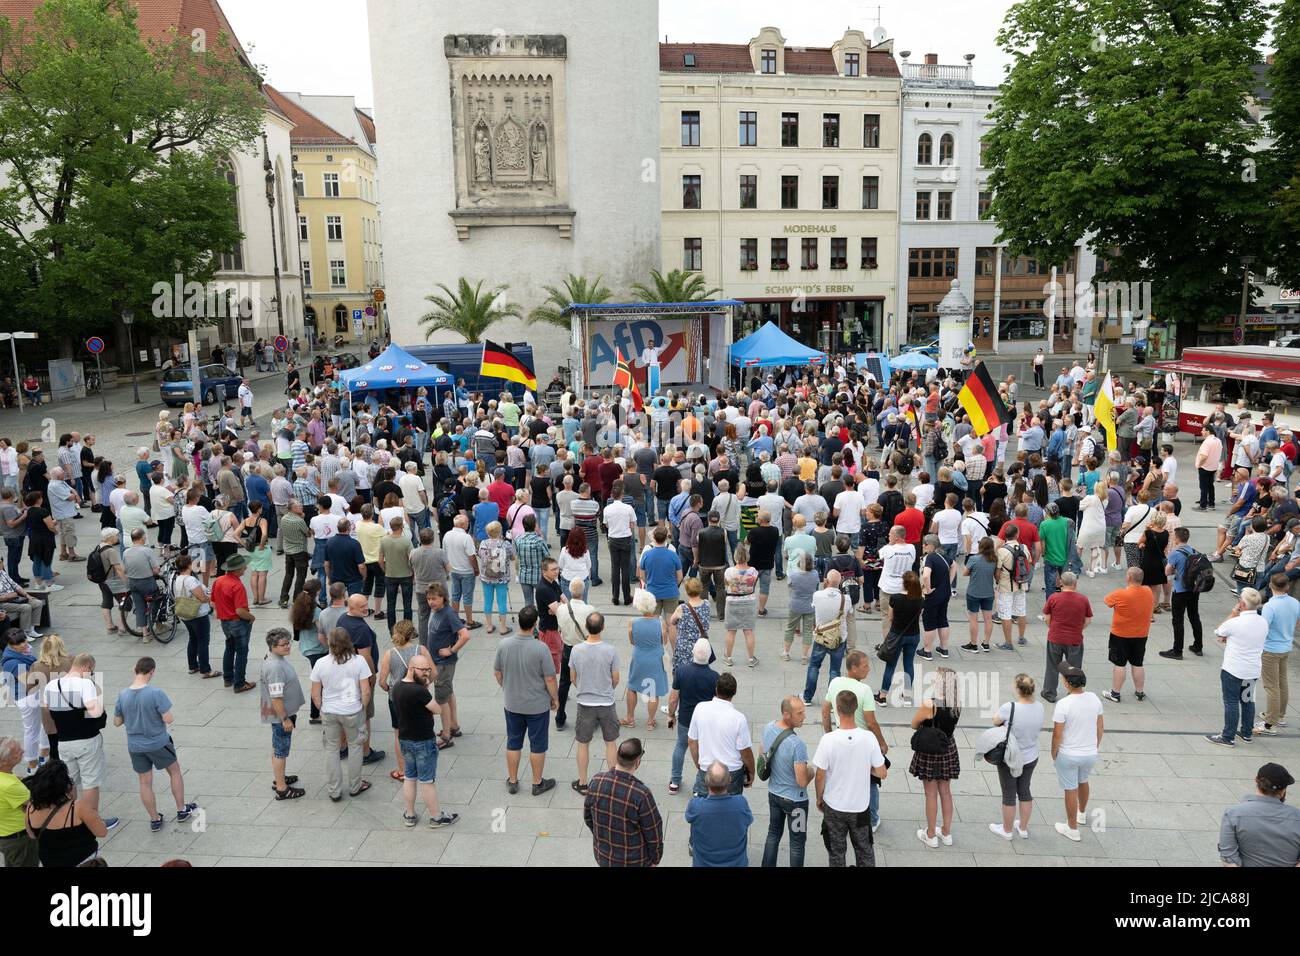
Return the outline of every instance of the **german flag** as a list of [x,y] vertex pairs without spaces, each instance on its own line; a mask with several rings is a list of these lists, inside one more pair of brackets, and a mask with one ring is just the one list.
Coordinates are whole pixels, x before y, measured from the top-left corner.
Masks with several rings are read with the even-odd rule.
[[616,387],[622,389],[630,389],[634,411],[641,412],[643,405],[643,400],[629,364],[620,350],[616,350],[617,362],[612,384]]
[[534,369],[519,359],[506,349],[488,340],[484,340],[484,349],[480,373],[480,377],[498,378],[521,384],[531,391],[537,391],[537,381]]
[[1003,424],[1012,424],[1013,414],[1001,399],[996,387],[984,363],[979,361],[958,396],[959,403],[969,416],[974,432],[978,436],[982,436]]

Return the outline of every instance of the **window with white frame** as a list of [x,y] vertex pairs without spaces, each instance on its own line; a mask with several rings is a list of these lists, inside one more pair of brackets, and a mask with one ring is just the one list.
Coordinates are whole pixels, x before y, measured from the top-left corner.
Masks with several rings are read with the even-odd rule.
[[298,219],[299,229],[299,238],[301,242],[305,242],[309,241],[309,234],[308,217],[300,215]]
[[310,260],[304,259],[302,263],[302,274],[304,287],[309,289],[313,287],[312,274],[312,265]]
[[343,224],[341,216],[326,216],[327,234],[328,241],[343,241]]
[[330,260],[330,279],[332,288],[345,288],[347,284],[346,275],[346,264],[344,260]]
[[338,198],[340,195],[339,174],[335,173],[323,173],[324,187],[324,196],[327,198]]

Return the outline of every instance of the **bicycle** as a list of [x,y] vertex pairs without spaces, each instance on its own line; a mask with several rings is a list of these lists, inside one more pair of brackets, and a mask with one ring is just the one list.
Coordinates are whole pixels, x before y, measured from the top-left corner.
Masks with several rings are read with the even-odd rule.
[[[180,622],[176,615],[173,584],[176,574],[175,563],[182,552],[170,546],[157,546],[164,556],[164,560],[155,579],[159,589],[146,597],[145,621],[153,639],[162,644],[168,644],[175,638]],[[132,636],[140,637],[144,632],[134,626],[134,602],[130,591],[115,596],[123,629]]]
[[85,390],[87,395],[97,394],[101,391],[102,385],[98,371],[87,369],[84,375],[84,382]]

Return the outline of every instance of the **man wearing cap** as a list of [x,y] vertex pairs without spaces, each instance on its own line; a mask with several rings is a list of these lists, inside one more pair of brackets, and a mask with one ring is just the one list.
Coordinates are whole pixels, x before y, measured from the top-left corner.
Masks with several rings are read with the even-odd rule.
[[226,639],[222,670],[225,686],[240,694],[257,686],[245,680],[249,644],[254,616],[250,613],[246,589],[241,577],[247,566],[247,559],[236,553],[225,562],[225,573],[214,582],[211,591],[212,602]]
[[1300,864],[1300,809],[1286,803],[1286,790],[1296,781],[1282,765],[1270,762],[1260,767],[1255,779],[1256,793],[1243,798],[1242,803],[1223,811],[1218,846],[1221,863],[1226,867],[1295,867]]

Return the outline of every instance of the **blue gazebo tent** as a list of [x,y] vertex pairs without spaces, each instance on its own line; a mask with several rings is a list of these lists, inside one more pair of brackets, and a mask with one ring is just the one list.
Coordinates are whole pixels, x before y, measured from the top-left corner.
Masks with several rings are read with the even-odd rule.
[[789,365],[825,365],[827,360],[825,353],[809,348],[786,334],[773,322],[769,321],[751,335],[734,344],[731,348],[731,364],[742,367],[765,367]]
[[434,388],[433,406],[437,407],[437,387],[452,385],[452,377],[436,366],[423,362],[396,345],[391,345],[388,349],[364,365],[339,373],[340,380],[348,392],[350,409],[352,405],[352,392],[413,388],[422,386]]

